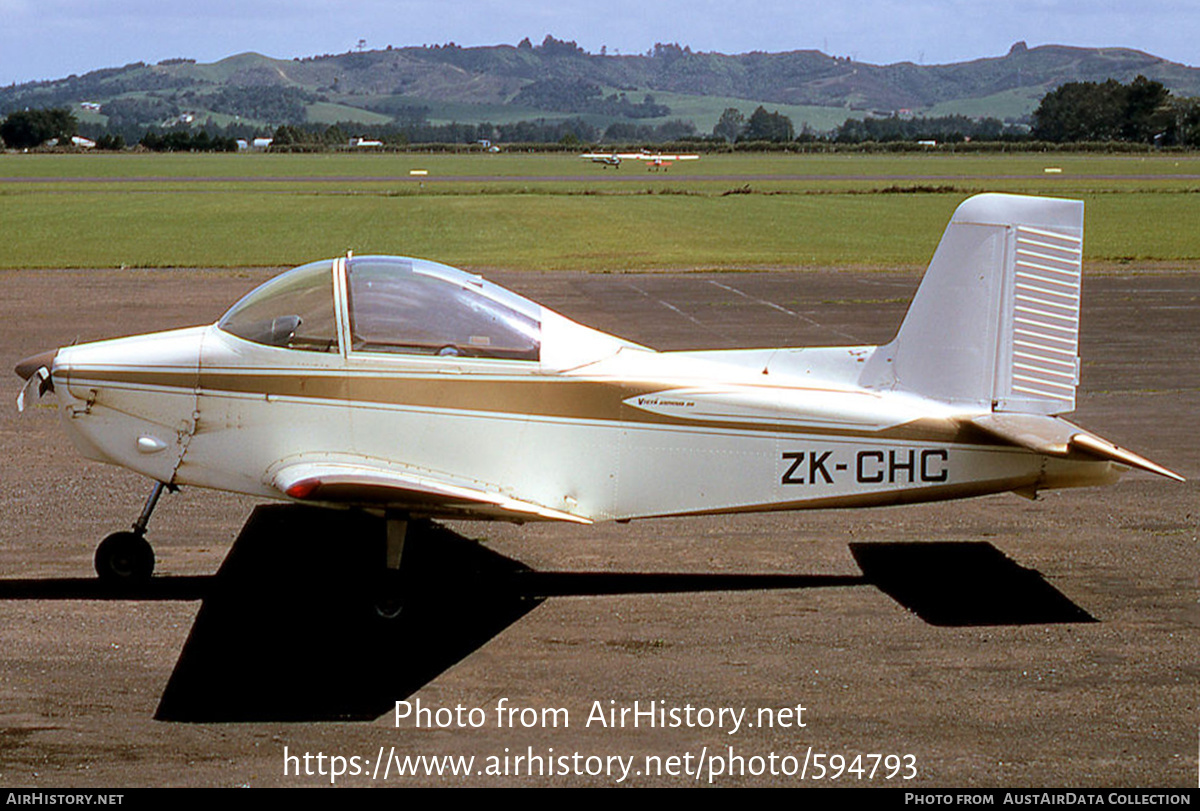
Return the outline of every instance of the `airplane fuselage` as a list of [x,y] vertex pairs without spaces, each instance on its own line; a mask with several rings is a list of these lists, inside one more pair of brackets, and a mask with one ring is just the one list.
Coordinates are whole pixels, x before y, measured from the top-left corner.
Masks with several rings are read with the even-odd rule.
[[[972,415],[908,393],[869,391],[850,382],[876,347],[660,353],[624,344],[545,311],[544,321],[562,343],[599,349],[590,362],[569,356],[541,361],[303,352],[255,344],[211,326],[60,349],[53,376],[67,430],[86,457],[124,466],[166,483],[206,487],[282,499],[277,473],[299,462],[389,469],[487,491],[592,521],[667,515],[888,504],[1109,482],[1118,475],[1109,461],[1053,459],[1001,441],[969,425]],[[421,513],[507,518],[513,515],[478,505],[392,503],[366,492],[359,503]]]

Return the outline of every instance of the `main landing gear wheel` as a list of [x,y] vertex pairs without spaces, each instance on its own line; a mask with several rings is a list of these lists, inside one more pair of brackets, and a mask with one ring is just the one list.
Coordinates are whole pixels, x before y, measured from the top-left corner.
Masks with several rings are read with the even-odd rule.
[[376,594],[373,604],[374,609],[377,616],[385,620],[393,620],[397,618],[402,614],[404,606],[403,596],[398,593],[385,593]]
[[377,617],[387,620],[394,620],[400,616],[403,610],[407,593],[406,583],[401,574],[401,565],[408,528],[407,516],[389,515],[386,520],[385,567],[377,576],[374,588],[372,604]]
[[373,588],[371,592],[372,606],[376,615],[385,620],[394,620],[402,614],[406,602],[407,590],[398,570],[393,569],[382,572],[374,579]]
[[94,561],[96,571],[101,580],[113,584],[131,585],[144,583],[149,580],[153,572],[155,561],[153,549],[144,537],[134,532],[116,532],[106,537],[97,548]]

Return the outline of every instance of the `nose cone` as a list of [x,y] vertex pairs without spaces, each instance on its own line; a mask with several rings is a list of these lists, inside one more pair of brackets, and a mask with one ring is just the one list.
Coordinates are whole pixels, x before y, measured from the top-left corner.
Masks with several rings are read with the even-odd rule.
[[53,372],[53,364],[58,351],[57,349],[52,349],[36,354],[23,359],[16,365],[15,370],[20,377],[25,380],[29,380],[38,369],[44,367]]

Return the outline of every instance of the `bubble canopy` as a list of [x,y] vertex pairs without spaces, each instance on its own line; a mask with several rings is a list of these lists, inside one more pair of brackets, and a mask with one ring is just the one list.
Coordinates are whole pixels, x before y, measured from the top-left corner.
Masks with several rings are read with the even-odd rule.
[[220,329],[249,341],[266,345],[311,351],[338,352],[337,325],[334,305],[333,260],[322,260],[295,268],[271,279],[246,295],[229,310],[217,324]]
[[[314,262],[292,269],[258,287],[233,306],[218,323],[218,328],[251,342],[303,351],[340,352],[339,321],[348,325],[349,352],[426,355],[537,361],[541,350],[541,308],[537,304],[464,271],[426,260],[385,256],[366,256]],[[344,311],[338,316],[335,289],[344,283]]]

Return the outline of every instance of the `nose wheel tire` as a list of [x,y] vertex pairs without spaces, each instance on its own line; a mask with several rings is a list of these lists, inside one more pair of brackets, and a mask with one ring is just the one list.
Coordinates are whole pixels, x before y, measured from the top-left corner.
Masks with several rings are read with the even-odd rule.
[[98,546],[95,554],[94,563],[96,571],[101,580],[113,584],[129,585],[143,583],[149,580],[154,570],[155,560],[153,549],[143,536],[132,532],[117,532],[106,537]]

